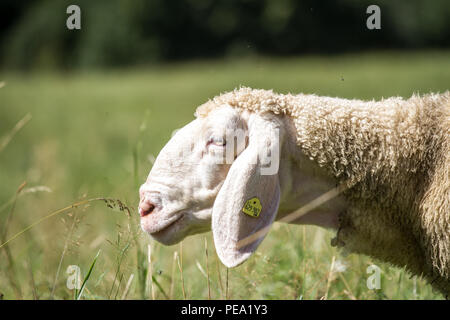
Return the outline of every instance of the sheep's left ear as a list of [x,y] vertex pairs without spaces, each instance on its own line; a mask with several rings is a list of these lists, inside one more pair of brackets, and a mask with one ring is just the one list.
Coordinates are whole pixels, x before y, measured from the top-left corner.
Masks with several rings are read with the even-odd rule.
[[212,228],[216,250],[221,261],[228,267],[234,267],[245,261],[256,249],[266,234],[277,214],[280,198],[280,190],[278,174],[280,147],[280,133],[278,122],[253,114],[248,122],[249,132],[249,142],[247,147],[237,158],[232,165],[214,203],[212,214]]

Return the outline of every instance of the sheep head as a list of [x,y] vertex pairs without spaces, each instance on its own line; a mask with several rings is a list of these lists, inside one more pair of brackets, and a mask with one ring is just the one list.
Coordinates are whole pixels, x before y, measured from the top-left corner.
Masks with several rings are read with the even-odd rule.
[[270,226],[277,214],[280,198],[280,188],[278,176],[280,147],[282,134],[277,116],[272,113],[258,114],[239,110],[223,104],[212,110],[205,116],[199,117],[179,130],[175,134],[160,152],[145,183],[140,187],[140,198],[139,211],[141,218],[141,227],[156,240],[167,245],[175,244],[187,236],[212,229],[217,252],[222,262],[229,267],[237,266],[248,258],[256,249],[262,240],[263,236],[243,246],[238,242],[260,230]]

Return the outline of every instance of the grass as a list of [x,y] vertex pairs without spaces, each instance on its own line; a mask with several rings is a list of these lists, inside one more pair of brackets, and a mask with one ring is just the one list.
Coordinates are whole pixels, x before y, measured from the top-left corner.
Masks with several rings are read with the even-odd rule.
[[[416,92],[445,91],[450,83],[450,52],[424,52],[406,53],[387,52],[353,55],[278,59],[255,57],[238,60],[193,62],[130,70],[114,70],[86,73],[37,73],[27,74],[5,73],[1,74],[0,103],[0,229],[3,241],[26,229],[0,250],[0,297],[7,299],[72,299],[78,296],[66,286],[68,266],[78,265],[86,279],[81,299],[184,299],[408,299],[443,299],[424,280],[409,275],[405,271],[359,255],[344,256],[329,244],[334,233],[314,227],[289,225],[276,223],[256,254],[240,267],[228,270],[218,260],[210,233],[189,237],[179,246],[165,247],[152,241],[140,231],[136,209],[139,184],[144,182],[155,156],[170,137],[173,130],[192,120],[195,107],[217,94],[241,85],[275,90],[281,92],[301,92],[352,98],[374,99],[396,95],[407,97]],[[374,263],[381,268],[381,290],[368,290],[366,283],[368,277],[367,268]],[[121,205],[114,203],[87,200],[106,197],[120,200]]]

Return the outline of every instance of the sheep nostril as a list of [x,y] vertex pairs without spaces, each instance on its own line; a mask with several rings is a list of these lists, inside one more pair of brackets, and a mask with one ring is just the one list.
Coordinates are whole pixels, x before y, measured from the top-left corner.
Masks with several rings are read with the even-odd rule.
[[139,209],[139,213],[141,217],[143,217],[150,214],[154,211],[155,207],[155,205],[149,202],[145,202]]

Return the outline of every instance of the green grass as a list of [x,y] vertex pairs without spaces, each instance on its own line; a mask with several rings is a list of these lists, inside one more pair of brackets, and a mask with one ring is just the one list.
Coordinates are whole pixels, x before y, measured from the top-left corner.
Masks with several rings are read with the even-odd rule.
[[[194,62],[136,69],[86,73],[38,73],[26,74],[2,73],[0,80],[6,83],[0,90],[0,139],[10,134],[17,122],[29,113],[33,117],[14,136],[0,154],[0,233],[7,226],[6,239],[50,213],[84,199],[103,197],[120,199],[131,208],[131,217],[117,206],[112,210],[99,201],[67,210],[38,224],[0,249],[0,294],[5,299],[72,299],[77,296],[66,287],[68,265],[80,266],[82,279],[87,279],[82,299],[135,299],[162,298],[166,295],[172,298],[208,299],[208,274],[211,297],[239,299],[340,299],[442,299],[441,294],[434,292],[421,278],[412,278],[404,271],[364,256],[352,255],[345,257],[329,245],[333,233],[314,227],[276,224],[255,255],[246,264],[228,271],[228,287],[226,279],[227,271],[218,261],[210,233],[191,237],[183,241],[181,262],[174,259],[174,251],[180,252],[180,246],[165,247],[151,241],[139,230],[137,210],[139,184],[144,182],[151,167],[150,156],[155,156],[170,137],[173,130],[192,120],[195,107],[215,95],[242,85],[296,93],[300,92],[342,97],[371,99],[397,95],[407,97],[416,92],[422,93],[448,90],[450,81],[450,52],[387,53],[280,59],[254,57],[243,60]],[[381,290],[368,290],[366,268],[372,264],[378,265],[382,269]],[[329,272],[332,260],[345,261],[347,268],[344,272]],[[152,250],[152,268],[148,268],[147,245],[150,241]],[[205,237],[208,243],[208,268],[206,268]],[[36,186],[47,186],[52,192],[41,192]],[[27,184],[15,198],[16,191],[25,180]],[[93,257],[101,250],[93,269]],[[183,271],[184,293],[179,268]]]

